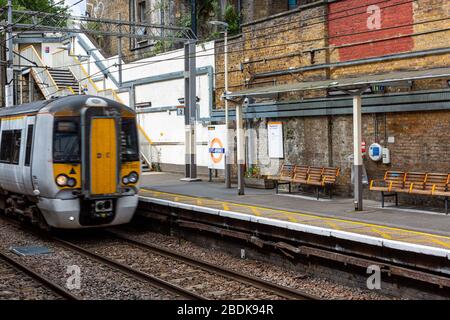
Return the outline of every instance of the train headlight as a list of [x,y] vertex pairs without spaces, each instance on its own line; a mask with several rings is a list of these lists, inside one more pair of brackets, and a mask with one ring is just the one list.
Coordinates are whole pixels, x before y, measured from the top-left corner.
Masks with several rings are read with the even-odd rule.
[[68,185],[69,178],[65,175],[63,174],[61,174],[57,176],[55,181],[58,186],[63,187]]
[[122,179],[123,184],[127,185],[128,184],[133,184],[137,183],[139,177],[137,173],[133,171],[134,172],[132,172],[126,176],[125,175]]
[[138,174],[135,172],[131,172],[128,177],[129,178],[129,182],[134,184],[135,183],[138,181]]
[[72,178],[69,178],[67,182],[67,186],[72,187],[74,187],[75,186],[77,182],[76,179]]

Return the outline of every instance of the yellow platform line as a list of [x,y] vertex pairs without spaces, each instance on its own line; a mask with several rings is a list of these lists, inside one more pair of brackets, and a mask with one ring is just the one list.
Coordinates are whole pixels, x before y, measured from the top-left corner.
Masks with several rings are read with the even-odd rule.
[[371,229],[371,230],[382,237],[386,239],[392,240],[392,236],[386,233],[379,230],[377,230],[379,229],[374,227],[372,228]]
[[[279,213],[285,213],[291,215],[295,215],[317,219],[322,220],[328,220],[346,223],[353,225],[365,226],[366,227],[375,228],[379,231],[380,228],[387,230],[404,233],[422,236],[431,238],[430,240],[438,238],[439,239],[444,239],[450,241],[450,237],[446,236],[433,234],[417,231],[400,228],[381,225],[374,224],[363,222],[341,219],[342,218],[325,217],[308,213],[297,212],[271,208],[258,206],[253,206],[254,207],[260,210],[270,210],[275,211]],[[225,204],[228,209],[223,209],[228,211],[229,209],[228,205],[249,208],[251,205],[236,203],[228,201],[227,202],[216,200],[207,200],[220,204],[222,204],[225,208]],[[181,195],[177,194],[168,192],[157,191],[149,189],[141,188],[142,191],[151,192],[149,193],[156,192],[156,194],[161,194],[174,197],[179,196]],[[195,199],[198,198],[206,199],[202,197],[198,197],[183,195],[182,197]]]
[[450,244],[444,242],[439,240],[440,239],[430,239],[430,241],[432,241],[434,243],[439,244],[447,248],[450,248]]
[[250,206],[250,208],[253,214],[257,216],[261,216],[261,214],[257,207],[253,206]]
[[326,224],[330,226],[334,229],[339,230],[343,230],[339,227],[334,223],[327,221],[325,221]]

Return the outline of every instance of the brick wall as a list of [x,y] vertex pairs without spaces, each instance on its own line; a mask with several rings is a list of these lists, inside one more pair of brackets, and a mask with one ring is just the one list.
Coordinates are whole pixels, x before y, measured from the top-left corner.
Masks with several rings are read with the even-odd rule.
[[[130,16],[130,0],[87,0],[87,12],[93,17],[107,19],[117,19],[120,12],[121,18],[128,21],[135,19]],[[167,25],[177,25],[184,14],[188,13],[190,9],[188,4],[189,0],[176,0],[166,2],[165,8],[164,23]],[[132,61],[144,58],[152,54],[152,47],[147,47],[137,50],[131,50],[137,46],[130,44],[130,38],[123,38],[122,43],[123,48],[122,53],[125,61]],[[118,44],[117,37],[102,36],[99,40],[97,37],[97,43],[104,51],[107,56],[113,56],[118,54],[117,46]],[[161,5],[160,0],[142,0],[145,2],[147,19],[155,16]],[[154,21],[152,23],[161,23]],[[148,23],[152,22],[149,19]],[[95,37],[90,38],[95,40]]]
[[[229,70],[230,90],[235,91],[243,88],[330,78],[335,79],[377,73],[386,73],[403,70],[416,70],[449,66],[450,54],[441,54],[340,67],[328,68],[294,74],[262,77],[258,75],[269,72],[332,63],[431,49],[450,47],[449,20],[450,2],[438,0],[421,0],[410,2],[395,0],[384,2],[380,9],[380,27],[372,30],[367,28],[367,22],[375,12],[367,7],[381,2],[374,0],[344,0],[325,5],[311,6],[252,23],[244,25],[242,36],[230,40]],[[375,141],[387,146],[391,152],[391,165],[384,165],[365,158],[364,162],[369,178],[379,178],[388,169],[446,172],[450,172],[450,111],[441,111],[363,114],[363,139],[368,146]],[[342,175],[339,181],[338,193],[350,196],[352,189],[350,182],[353,147],[352,117],[348,115],[336,116],[279,118],[283,123],[286,162],[321,166],[332,165],[341,167]],[[218,42],[216,48],[216,99],[218,109],[223,107],[219,98],[223,92],[223,42]],[[387,93],[411,90],[448,89],[447,79],[414,81],[411,88],[389,88]],[[301,98],[326,97],[326,91],[305,93],[282,94],[279,100],[297,100]],[[248,120],[248,126],[255,127],[263,135],[269,119]],[[263,172],[277,170],[272,162],[261,167]],[[406,197],[406,201],[423,201],[423,198]],[[365,191],[365,197],[377,197],[379,195]],[[267,152],[260,152],[259,159],[267,158]],[[394,137],[395,143],[387,143],[387,137]],[[358,9],[361,15],[352,16]]]

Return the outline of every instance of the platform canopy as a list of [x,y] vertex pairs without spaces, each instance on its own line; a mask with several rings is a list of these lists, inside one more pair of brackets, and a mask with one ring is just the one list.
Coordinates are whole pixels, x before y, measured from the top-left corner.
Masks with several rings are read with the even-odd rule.
[[236,117],[237,155],[238,163],[240,167],[238,171],[238,188],[240,196],[244,194],[244,179],[243,175],[244,169],[245,157],[243,121],[243,100],[247,97],[270,97],[280,93],[289,92],[326,89],[332,89],[344,91],[353,96],[353,159],[355,183],[354,184],[354,198],[355,210],[359,211],[363,211],[363,188],[362,175],[363,171],[362,148],[362,94],[368,86],[376,85],[393,86],[401,86],[405,82],[415,80],[450,77],[450,67],[413,71],[393,72],[384,74],[366,75],[359,77],[300,82],[289,84],[279,85],[248,89],[224,95],[224,98],[235,102],[236,106]]
[[332,79],[316,81],[309,81],[287,84],[246,89],[241,91],[229,93],[224,97],[228,99],[232,99],[250,97],[260,97],[269,96],[280,93],[323,89],[339,89],[343,90],[373,85],[384,85],[388,86],[400,82],[425,79],[440,78],[450,77],[450,67],[446,67],[442,68],[413,71],[403,71],[372,75],[365,75],[360,77],[356,77],[337,79]]

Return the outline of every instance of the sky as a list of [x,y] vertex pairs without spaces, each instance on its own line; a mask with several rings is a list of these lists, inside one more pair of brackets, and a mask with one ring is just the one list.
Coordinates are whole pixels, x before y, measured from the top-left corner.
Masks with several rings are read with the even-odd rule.
[[[86,10],[86,0],[84,0],[81,2],[73,7],[71,7],[72,14],[77,16],[81,15],[85,15],[84,14]],[[65,0],[65,2],[66,6],[70,6],[79,1],[80,0]]]

